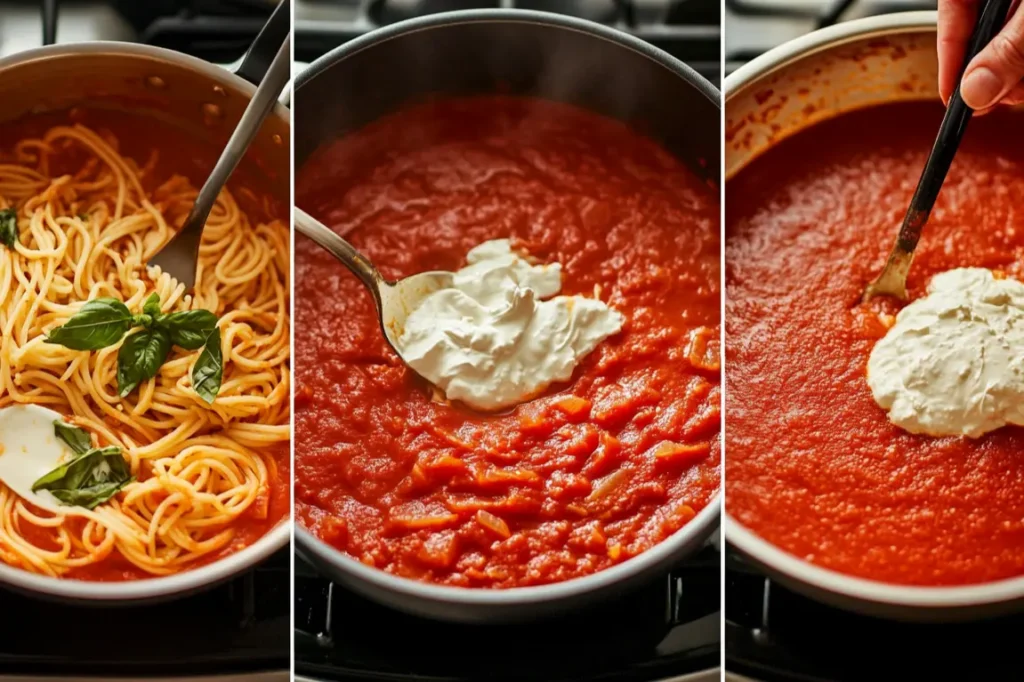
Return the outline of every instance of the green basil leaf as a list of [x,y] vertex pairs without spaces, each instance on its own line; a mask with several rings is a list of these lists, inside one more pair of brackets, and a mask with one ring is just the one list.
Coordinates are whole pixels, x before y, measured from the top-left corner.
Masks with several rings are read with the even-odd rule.
[[113,462],[120,460],[118,473],[122,479],[127,470],[120,448],[111,446],[104,448],[92,448],[51,471],[33,483],[32,490],[74,489],[110,480],[113,469],[108,461]]
[[170,335],[163,329],[154,328],[141,330],[128,336],[119,351],[117,377],[120,398],[125,397],[140,383],[154,377],[166,359],[171,349]]
[[17,212],[13,209],[9,208],[0,210],[0,242],[8,247],[13,249],[19,238],[19,233],[17,225]]
[[53,496],[66,505],[83,507],[90,510],[110,499],[125,486],[135,480],[133,476],[123,482],[111,481],[75,490],[60,489],[50,491]]
[[203,349],[192,370],[192,384],[193,388],[205,402],[212,404],[220,390],[223,373],[223,363],[221,347],[221,341],[219,329],[215,327],[206,338]]
[[213,313],[207,310],[199,309],[172,313],[160,320],[160,325],[169,331],[172,341],[175,345],[188,350],[195,350],[203,347],[212,330],[216,328],[217,318]]
[[97,350],[116,344],[131,328],[132,316],[127,307],[119,300],[112,298],[99,298],[88,302],[64,325],[50,331],[45,342],[58,344],[74,350]]
[[160,302],[159,294],[153,293],[145,300],[143,307],[143,313],[147,314],[154,318],[161,315]]
[[48,490],[59,500],[65,504],[84,507],[91,509],[99,504],[108,500],[122,488],[134,479],[130,474],[128,463],[124,458],[120,447],[111,447],[90,449],[69,462],[56,468],[35,482],[32,487],[33,491],[44,489]]
[[68,423],[62,420],[55,420],[54,425],[55,435],[72,449],[76,454],[83,454],[92,448],[91,438],[88,432],[81,428]]

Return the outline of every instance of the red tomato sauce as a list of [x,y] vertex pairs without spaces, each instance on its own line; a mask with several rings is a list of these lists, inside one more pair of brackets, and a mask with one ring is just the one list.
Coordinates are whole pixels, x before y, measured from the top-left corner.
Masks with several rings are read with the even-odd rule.
[[[891,424],[873,399],[866,381],[866,364],[874,343],[886,333],[879,314],[894,315],[900,307],[890,299],[859,303],[864,286],[880,272],[930,150],[942,116],[940,105],[918,103],[891,105],[848,114],[798,133],[756,160],[728,183],[726,249],[727,509],[737,520],[778,547],[815,564],[853,575],[897,584],[946,585],[978,583],[1024,574],[1024,429],[1005,427],[978,440],[914,436]],[[923,296],[928,279],[939,272],[965,266],[987,267],[1024,280],[1024,138],[1020,133],[1024,117],[1004,112],[973,120],[917,249],[908,284],[911,300]]]
[[433,400],[427,387],[406,370],[383,340],[370,296],[346,269],[306,239],[296,240],[296,507],[298,521],[323,540],[367,564],[395,574],[449,585],[500,588],[556,582],[593,573],[645,551],[687,523],[717,493],[720,475],[719,404],[720,246],[717,193],[661,148],[619,123],[564,105],[520,98],[483,97],[436,102],[405,110],[320,148],[297,174],[297,204],[348,237],[390,277],[465,266],[465,253],[482,241],[505,237],[543,262],[563,264],[563,294],[599,295],[628,318],[623,332],[605,341],[578,366],[572,380],[504,414],[485,416]]

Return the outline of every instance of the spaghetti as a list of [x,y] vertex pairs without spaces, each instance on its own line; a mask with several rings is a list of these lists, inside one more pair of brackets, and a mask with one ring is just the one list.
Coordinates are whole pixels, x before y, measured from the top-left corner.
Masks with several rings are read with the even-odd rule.
[[[143,266],[183,222],[197,194],[187,178],[176,175],[160,183],[155,177],[156,153],[142,166],[118,153],[118,140],[81,125],[53,127],[40,138],[18,141],[11,156],[0,160],[0,209],[16,210],[18,239],[13,248],[0,247],[0,407],[29,402],[62,412],[105,445],[121,446],[135,480],[109,501],[92,510],[70,506],[58,516],[37,510],[0,483],[0,561],[49,576],[113,579],[85,569],[124,558],[135,569],[117,574],[122,578],[168,575],[236,549],[249,540],[235,531],[244,518],[262,522],[265,531],[286,512],[272,506],[273,489],[288,485],[284,462],[276,457],[290,437],[289,302],[289,233],[280,220],[254,225],[226,189],[220,195],[204,230],[194,295],[167,274]],[[190,370],[200,353],[175,347],[156,375],[122,399],[117,392],[117,345],[89,353],[46,342],[46,333],[66,323],[88,301],[107,296],[123,301],[134,313],[152,293],[158,294],[162,313],[204,308],[218,315],[224,376],[214,403],[208,405],[191,387]]]

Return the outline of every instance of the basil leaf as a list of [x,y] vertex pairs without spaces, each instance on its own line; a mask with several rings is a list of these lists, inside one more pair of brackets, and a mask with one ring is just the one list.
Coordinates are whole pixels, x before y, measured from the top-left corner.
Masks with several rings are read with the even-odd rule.
[[110,499],[126,485],[135,479],[132,477],[122,482],[112,481],[75,490],[61,489],[50,491],[53,496],[66,505],[83,507],[91,510]]
[[143,313],[147,314],[155,319],[157,317],[161,315],[160,302],[159,294],[153,293],[145,300],[143,307]]
[[9,208],[0,210],[0,242],[8,247],[13,249],[19,238],[19,233],[17,225],[17,212],[13,209]]
[[[119,459],[121,463],[119,473],[123,475],[126,471],[127,467],[121,454],[121,449],[114,446],[104,448],[91,448],[82,454],[51,471],[33,483],[32,490],[46,489],[51,490],[61,488],[78,488],[98,482],[109,480],[108,474],[113,471],[106,459]],[[94,479],[93,472],[97,472],[103,477]]]
[[88,432],[80,428],[70,424],[62,420],[54,420],[55,435],[72,449],[76,454],[83,454],[92,448],[91,438]]
[[154,377],[168,356],[171,346],[170,335],[163,329],[154,328],[141,330],[128,336],[118,352],[118,363],[117,378],[120,397],[125,397],[140,383]]
[[89,301],[65,324],[48,332],[46,343],[54,343],[76,350],[97,350],[116,344],[131,328],[132,316],[127,307],[119,300],[112,298],[100,298]]
[[199,309],[172,313],[163,318],[160,322],[161,326],[169,331],[172,341],[175,345],[188,350],[195,350],[203,347],[212,330],[216,328],[217,318],[213,313],[207,310]]
[[32,487],[33,491],[44,489],[48,490],[59,500],[65,504],[84,507],[91,509],[99,504],[108,500],[122,488],[133,480],[127,463],[119,447],[111,447],[90,449],[69,462],[56,468],[35,482]]
[[221,341],[219,329],[215,327],[208,335],[204,344],[203,349],[192,370],[192,384],[193,388],[205,402],[212,404],[220,390],[223,372],[223,363],[221,347]]

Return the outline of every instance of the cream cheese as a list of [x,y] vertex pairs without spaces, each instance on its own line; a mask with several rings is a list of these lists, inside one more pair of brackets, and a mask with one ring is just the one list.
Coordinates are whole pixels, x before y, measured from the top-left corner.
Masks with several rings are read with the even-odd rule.
[[625,317],[600,301],[582,296],[556,296],[561,289],[561,264],[535,265],[512,251],[507,238],[481,243],[467,254],[467,266],[455,273],[453,287],[430,294],[409,315],[396,345],[408,364],[445,392],[447,399],[461,401],[477,410],[492,411],[507,408],[536,396],[553,383],[569,380],[576,365],[602,341],[620,331]]
[[876,402],[888,412],[891,422],[911,433],[938,436],[960,435],[976,438],[1008,424],[1024,425],[1024,283],[1011,279],[996,279],[990,270],[980,268],[960,268],[938,274],[930,281],[926,296],[909,304],[897,316],[894,325],[872,350],[866,376]]

